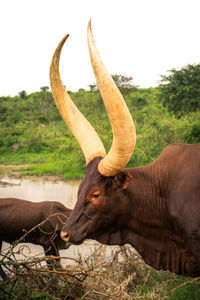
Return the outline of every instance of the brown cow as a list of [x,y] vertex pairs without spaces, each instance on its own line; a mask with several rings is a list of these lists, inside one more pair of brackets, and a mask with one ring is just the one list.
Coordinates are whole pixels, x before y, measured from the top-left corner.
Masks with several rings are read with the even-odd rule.
[[59,60],[62,47],[68,35],[64,37],[55,51],[50,68],[50,77],[52,92],[56,103],[61,114],[78,141],[84,153],[87,165],[85,175],[80,185],[78,193],[78,200],[72,213],[61,233],[62,238],[67,242],[78,244],[86,239],[91,238],[108,245],[123,245],[128,243],[135,247],[146,263],[157,269],[169,270],[174,273],[192,276],[200,276],[200,144],[189,145],[185,144],[169,145],[154,162],[144,167],[124,169],[134,150],[136,137],[134,124],[127,107],[120,93],[102,62],[94,41],[91,30],[91,26],[89,22],[88,31],[88,43],[92,65],[103,100],[112,126],[113,136],[112,147],[107,155],[100,139],[92,127],[72,102],[61,81],[59,71]]
[[[66,222],[71,212],[72,211],[60,203],[55,201],[45,201],[36,203],[24,200],[12,198],[0,198],[0,251],[2,246],[3,241],[10,243],[12,243],[18,240],[23,236],[25,237],[19,242],[28,242],[42,246],[46,256],[59,256],[58,250],[63,249],[67,249],[68,247],[64,241],[60,237],[60,232],[64,223]],[[6,279],[6,275],[0,265],[0,274],[4,280]],[[59,263],[60,259],[57,259],[57,263]],[[50,268],[52,268],[50,264],[47,259]]]

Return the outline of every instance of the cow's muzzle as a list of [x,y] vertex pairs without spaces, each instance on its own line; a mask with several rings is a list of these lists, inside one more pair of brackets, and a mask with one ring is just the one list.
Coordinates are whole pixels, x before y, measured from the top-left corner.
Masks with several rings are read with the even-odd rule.
[[61,231],[60,235],[63,240],[67,243],[69,243],[70,235],[70,233],[68,232]]
[[66,231],[62,230],[60,234],[61,238],[67,243],[71,243],[77,245],[81,244],[83,242],[84,238],[80,235],[76,233],[74,233],[71,231]]

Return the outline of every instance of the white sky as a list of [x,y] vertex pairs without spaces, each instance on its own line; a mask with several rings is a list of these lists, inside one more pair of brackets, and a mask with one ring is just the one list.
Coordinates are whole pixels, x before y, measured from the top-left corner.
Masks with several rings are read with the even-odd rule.
[[86,30],[88,21],[91,16],[94,37],[102,58],[111,74],[124,74],[133,77],[135,83],[141,87],[156,86],[161,75],[166,73],[170,68],[179,68],[186,65],[200,62],[200,0],[86,0],[0,0],[0,85],[0,96],[15,95],[24,90],[28,93],[39,91],[42,86],[49,86],[49,67],[51,58],[58,43],[66,33],[71,34],[62,51],[60,68],[62,79],[68,90],[76,91],[80,88],[87,89],[89,84],[96,83],[89,59]]

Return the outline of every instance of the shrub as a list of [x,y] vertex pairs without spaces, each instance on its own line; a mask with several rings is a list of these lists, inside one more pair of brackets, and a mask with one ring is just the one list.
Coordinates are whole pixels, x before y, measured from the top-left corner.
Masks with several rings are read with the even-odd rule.
[[191,128],[190,132],[186,137],[187,144],[188,143],[200,143],[200,123],[198,124],[194,124]]

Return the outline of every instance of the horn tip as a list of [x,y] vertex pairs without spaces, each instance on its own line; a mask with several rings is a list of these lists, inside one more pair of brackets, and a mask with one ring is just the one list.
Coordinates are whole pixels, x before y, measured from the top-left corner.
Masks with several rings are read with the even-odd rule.
[[91,30],[91,17],[88,22],[88,30]]
[[63,38],[64,41],[66,41],[69,36],[69,34],[66,34]]
[[[62,39],[59,45],[62,47],[67,39],[68,39],[69,35],[70,34],[66,34]],[[58,47],[59,47],[59,46],[58,45]]]

